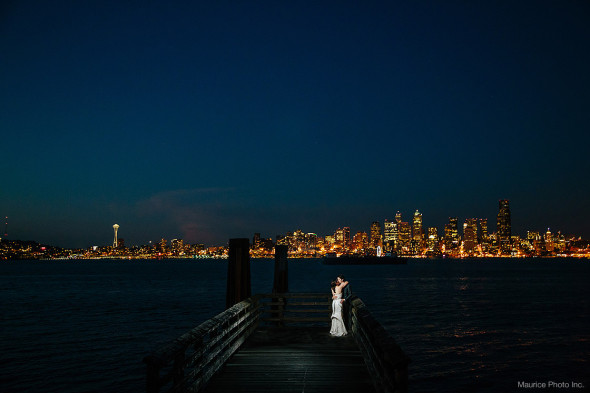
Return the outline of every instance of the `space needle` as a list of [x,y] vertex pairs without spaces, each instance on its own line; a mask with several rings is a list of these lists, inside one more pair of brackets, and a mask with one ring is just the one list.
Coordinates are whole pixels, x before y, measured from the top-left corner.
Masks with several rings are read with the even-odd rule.
[[118,243],[117,234],[119,226],[118,224],[114,224],[113,227],[114,231],[114,235],[113,248],[117,248],[118,247]]

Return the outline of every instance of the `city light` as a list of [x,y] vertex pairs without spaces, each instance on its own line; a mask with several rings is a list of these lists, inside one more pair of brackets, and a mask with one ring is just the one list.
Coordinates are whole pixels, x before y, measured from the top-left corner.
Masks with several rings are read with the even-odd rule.
[[[275,240],[262,237],[260,233],[255,233],[252,239],[250,255],[254,258],[273,258],[276,245],[288,245],[288,256],[298,258],[320,258],[326,256],[398,256],[408,258],[431,258],[554,257],[590,258],[590,241],[573,236],[566,236],[560,232],[552,232],[549,228],[544,232],[528,231],[524,238],[513,234],[511,228],[511,214],[508,200],[500,200],[497,221],[497,231],[489,234],[487,218],[467,218],[461,226],[464,232],[459,234],[459,223],[457,217],[450,217],[440,237],[437,227],[424,226],[424,216],[417,210],[413,215],[412,223],[403,221],[401,213],[397,212],[394,220],[385,219],[382,227],[380,221],[372,221],[367,232],[359,231],[351,236],[351,229],[347,226],[336,229],[333,233],[322,236],[299,229],[279,236]],[[210,258],[227,258],[228,246],[206,246],[202,244],[188,244],[182,239],[151,241],[146,245],[126,247],[124,239],[118,237],[119,224],[113,224],[114,240],[112,246],[93,246],[86,249],[71,250],[39,244],[35,242],[0,239],[0,260],[21,259],[98,259],[102,258],[121,259]]]

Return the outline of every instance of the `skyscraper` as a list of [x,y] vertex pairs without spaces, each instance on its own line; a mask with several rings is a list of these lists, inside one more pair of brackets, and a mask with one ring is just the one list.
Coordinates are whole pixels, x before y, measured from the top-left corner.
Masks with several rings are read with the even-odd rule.
[[422,215],[418,210],[414,213],[413,224],[413,240],[414,240],[419,243],[422,242],[423,238],[422,216]]
[[477,245],[477,219],[474,218],[470,219],[466,219],[463,229],[464,229],[464,237],[463,235],[464,243],[464,251],[470,254],[474,253]]
[[432,252],[435,251],[438,240],[438,235],[437,228],[435,227],[429,227],[428,230],[428,237],[427,242],[428,246],[428,250]]
[[385,219],[384,228],[384,245],[387,251],[392,251],[395,247],[397,239],[397,222],[393,222]]
[[351,240],[350,235],[350,227],[343,227],[345,228],[340,228],[335,231],[334,236],[335,240],[337,244],[344,248],[348,248],[350,245]]
[[412,237],[411,225],[407,222],[399,222],[398,225],[398,241],[396,245],[396,251],[405,255],[409,255]]
[[445,246],[447,249],[454,248],[458,247],[459,243],[458,224],[458,217],[449,217],[449,223],[445,225]]
[[368,244],[368,238],[366,233],[364,232],[359,231],[354,235],[353,240],[353,247],[355,251],[360,251],[366,249]]
[[378,221],[374,221],[371,225],[370,230],[370,240],[371,248],[372,248],[376,249],[377,247],[382,246],[382,242],[381,227],[379,222]]
[[255,233],[253,239],[252,243],[252,247],[253,249],[257,249],[260,247],[261,239],[260,233]]
[[511,216],[509,204],[509,200],[499,200],[499,210],[497,218],[497,234],[498,242],[501,254],[510,254],[511,250]]
[[488,238],[488,232],[487,219],[480,219],[479,222],[479,228],[480,230],[478,234],[478,239],[479,239],[481,243],[487,243],[489,239]]
[[481,248],[484,253],[488,253],[488,252],[490,248],[490,238],[488,232],[488,228],[487,219],[480,219],[479,221],[478,236],[478,241],[481,246]]
[[553,237],[549,227],[546,232],[545,235],[545,247],[546,251],[551,252],[554,250]]

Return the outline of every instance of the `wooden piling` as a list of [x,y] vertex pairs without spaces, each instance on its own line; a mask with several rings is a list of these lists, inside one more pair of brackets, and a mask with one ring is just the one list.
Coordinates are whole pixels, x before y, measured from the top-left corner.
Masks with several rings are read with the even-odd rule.
[[228,271],[227,276],[226,308],[229,308],[245,299],[249,298],[251,294],[250,261],[249,248],[249,239],[245,238],[229,239]]
[[275,257],[274,274],[273,293],[288,293],[288,261],[287,257],[288,253],[288,246],[284,245],[277,245],[275,248]]
[[[288,292],[288,264],[287,260],[288,252],[288,246],[284,245],[277,245],[275,248],[275,255],[274,278],[272,293],[275,294],[284,294]],[[283,326],[284,311],[287,300],[286,298],[276,296],[272,302],[276,303],[271,306],[272,313],[271,318],[278,320],[275,322],[277,326]]]

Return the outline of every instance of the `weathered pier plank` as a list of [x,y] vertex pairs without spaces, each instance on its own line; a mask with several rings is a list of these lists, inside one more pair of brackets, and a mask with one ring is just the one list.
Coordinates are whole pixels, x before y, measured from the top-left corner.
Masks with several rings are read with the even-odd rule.
[[331,337],[328,328],[322,327],[261,327],[251,335],[241,348],[225,365],[219,374],[212,379],[205,390],[206,393],[236,392],[323,392],[337,390],[341,392],[358,392],[369,393],[375,391],[372,378],[368,372],[362,355],[352,336],[340,337]]

